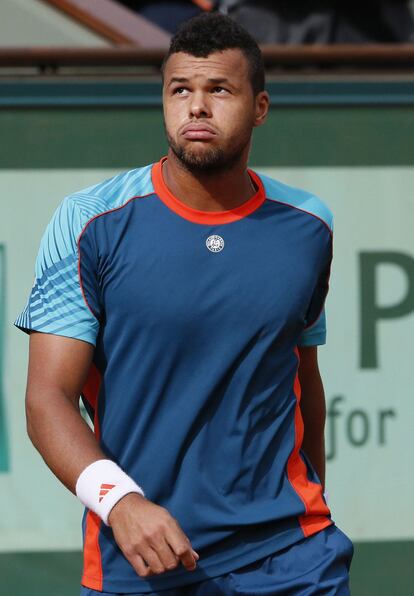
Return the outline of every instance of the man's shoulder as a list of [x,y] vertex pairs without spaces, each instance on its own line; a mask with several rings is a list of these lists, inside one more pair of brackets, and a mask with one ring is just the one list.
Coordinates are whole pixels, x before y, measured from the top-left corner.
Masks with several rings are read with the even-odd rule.
[[333,226],[333,214],[327,205],[316,195],[303,189],[292,186],[284,183],[279,180],[261,173],[259,174],[265,189],[266,199],[285,204],[309,214],[321,220],[332,230]]
[[146,196],[152,193],[153,189],[151,171],[153,163],[145,166],[126,171],[121,172],[100,182],[75,192],[64,198],[63,205],[69,211],[74,210],[78,211],[82,217],[83,223],[97,216],[121,207],[127,203],[130,199]]

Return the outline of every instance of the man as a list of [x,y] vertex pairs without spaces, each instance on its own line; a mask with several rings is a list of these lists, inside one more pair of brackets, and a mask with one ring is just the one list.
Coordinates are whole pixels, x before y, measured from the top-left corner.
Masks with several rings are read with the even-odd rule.
[[[324,306],[332,253],[331,214],[317,198],[246,168],[253,128],[265,122],[269,103],[260,51],[253,39],[230,18],[217,14],[206,14],[187,22],[173,40],[163,67],[163,101],[169,154],[156,163],[127,172],[67,197],[59,207],[45,233],[37,260],[35,284],[27,307],[15,324],[31,333],[27,397],[28,434],[53,472],[86,506],[84,521],[84,563],[82,594],[146,594],[166,596],[232,594],[346,594],[352,543],[333,523],[323,496],[325,410],[323,388],[317,365],[317,345],[325,342]],[[78,404],[80,394],[94,422],[94,434],[80,416]]]

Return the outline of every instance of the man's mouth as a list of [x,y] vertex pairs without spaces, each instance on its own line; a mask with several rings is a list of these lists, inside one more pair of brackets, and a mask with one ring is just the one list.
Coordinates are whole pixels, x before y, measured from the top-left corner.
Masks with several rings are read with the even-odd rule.
[[207,125],[203,124],[191,124],[183,128],[182,135],[185,139],[192,140],[209,140],[213,138],[217,134],[213,128]]

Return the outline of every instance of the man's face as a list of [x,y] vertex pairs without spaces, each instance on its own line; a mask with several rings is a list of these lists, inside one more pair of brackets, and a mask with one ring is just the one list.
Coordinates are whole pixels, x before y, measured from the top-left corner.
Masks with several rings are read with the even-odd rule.
[[164,74],[163,100],[165,125],[168,142],[173,152],[187,169],[194,172],[213,172],[227,169],[242,159],[247,159],[253,127],[262,123],[266,116],[268,105],[268,96],[266,92],[260,92],[255,98],[250,81],[247,59],[239,49],[231,49],[220,52],[214,52],[204,59],[180,52],[171,55],[166,64]]

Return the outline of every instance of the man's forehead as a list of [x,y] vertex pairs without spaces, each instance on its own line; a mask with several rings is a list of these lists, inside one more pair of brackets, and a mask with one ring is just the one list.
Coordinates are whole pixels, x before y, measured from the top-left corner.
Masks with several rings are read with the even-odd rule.
[[241,51],[237,49],[229,49],[218,52],[214,52],[205,57],[198,57],[182,52],[175,53],[170,56],[166,64],[164,75],[166,80],[177,77],[184,77],[188,78],[199,77],[215,78],[218,75],[229,77],[240,76],[246,75],[248,70],[247,60]]

